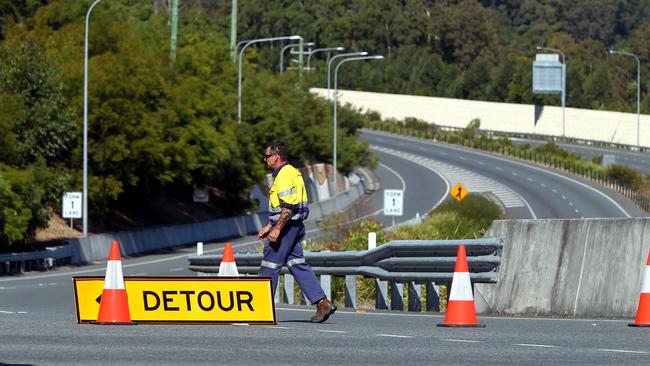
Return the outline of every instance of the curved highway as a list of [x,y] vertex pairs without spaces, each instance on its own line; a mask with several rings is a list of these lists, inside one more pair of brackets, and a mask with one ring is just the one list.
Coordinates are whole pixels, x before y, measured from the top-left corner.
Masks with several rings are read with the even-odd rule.
[[630,201],[617,193],[587,181],[556,171],[542,168],[522,162],[508,159],[481,151],[419,139],[386,134],[372,131],[365,131],[362,137],[370,143],[373,150],[401,157],[405,160],[416,161],[445,175],[451,186],[461,183],[470,191],[493,192],[506,206],[508,218],[587,218],[610,217],[638,217],[647,215]]

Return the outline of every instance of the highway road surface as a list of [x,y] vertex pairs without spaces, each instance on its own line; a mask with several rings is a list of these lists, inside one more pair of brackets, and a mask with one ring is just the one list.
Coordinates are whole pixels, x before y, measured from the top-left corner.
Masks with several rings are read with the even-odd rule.
[[[650,174],[650,152],[640,152],[617,149],[612,149],[575,144],[560,143],[556,143],[557,146],[568,152],[581,156],[586,159],[590,160],[594,157],[607,154],[614,156],[615,163],[632,167],[639,170],[643,174]],[[513,139],[510,140],[515,144],[528,144],[535,148],[548,142],[539,140]]]
[[[416,138],[404,137],[366,130],[361,137],[368,141],[373,151],[394,156],[417,163],[445,177],[451,186],[461,183],[471,192],[492,192],[504,205],[509,218],[531,218],[535,219],[554,218],[639,217],[648,215],[629,200],[615,192],[563,172],[542,168],[520,161],[511,160],[485,152]],[[408,177],[407,182],[418,177]]]
[[[486,329],[453,329],[436,327],[443,319],[444,314],[377,311],[360,311],[342,308],[325,324],[312,324],[307,321],[314,311],[312,307],[280,305],[276,308],[278,324],[274,326],[156,325],[119,326],[76,325],[75,320],[71,276],[102,276],[105,270],[105,262],[86,266],[58,268],[50,272],[34,272],[0,279],[0,364],[72,364],[95,365],[135,364],[176,365],[180,364],[261,365],[307,364],[314,365],[388,365],[405,364],[503,365],[548,364],[630,365],[648,364],[650,352],[649,332],[645,329],[629,328],[626,320],[557,319],[516,317],[479,317]],[[475,190],[490,192],[502,201],[510,217],[627,217],[641,214],[630,202],[615,194],[577,179],[487,154],[424,141],[364,132],[363,138],[368,140],[381,160],[376,172],[383,188],[405,189],[405,216],[395,218],[398,223],[427,212],[447,196],[449,188],[455,178],[466,179],[463,183]],[[196,276],[187,269],[187,256],[194,254],[194,248],[181,248],[174,251],[123,259],[123,271],[126,276]],[[383,205],[380,191],[367,199],[366,215],[377,215]],[[260,244],[254,237],[232,240],[236,251],[253,250]],[[206,252],[221,252],[223,243],[206,245]],[[378,219],[391,224],[393,219],[378,215]],[[310,224],[310,235],[318,235],[317,228]]]

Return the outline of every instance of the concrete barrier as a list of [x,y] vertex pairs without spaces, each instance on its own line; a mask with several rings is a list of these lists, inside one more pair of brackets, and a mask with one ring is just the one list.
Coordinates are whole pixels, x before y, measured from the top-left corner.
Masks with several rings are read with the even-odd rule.
[[[85,238],[67,238],[63,243],[71,247],[71,264],[80,264],[103,260],[107,259],[111,241],[118,240],[122,255],[129,256],[135,256],[162,249],[194,244],[199,241],[207,242],[257,234],[261,228],[268,220],[268,212],[256,212],[244,216],[224,218],[196,223],[139,229],[135,230],[93,235]],[[353,185],[337,196],[336,205],[334,198],[330,198],[309,204],[310,210],[309,220],[316,220],[333,213],[351,204],[363,196],[366,190],[361,180],[359,184]]]
[[506,220],[494,221],[485,236],[505,238],[498,284],[491,285],[475,284],[475,297],[478,311],[484,313],[546,315],[590,317],[634,317],[638,302],[644,268],[650,247],[650,218],[625,219],[516,220]]

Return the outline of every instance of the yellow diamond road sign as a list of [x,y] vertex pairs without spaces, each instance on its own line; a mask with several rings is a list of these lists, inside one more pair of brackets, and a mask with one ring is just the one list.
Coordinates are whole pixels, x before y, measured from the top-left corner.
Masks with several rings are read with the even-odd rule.
[[455,199],[460,202],[461,200],[465,198],[468,193],[468,192],[465,188],[461,183],[459,183],[450,191],[450,195]]
[[[219,277],[124,277],[131,320],[137,323],[215,323],[227,324],[238,323],[261,324],[276,324],[274,302],[271,293],[270,278],[246,277],[241,278]],[[97,319],[104,281],[104,277],[73,277],[76,313],[78,323],[86,323]]]

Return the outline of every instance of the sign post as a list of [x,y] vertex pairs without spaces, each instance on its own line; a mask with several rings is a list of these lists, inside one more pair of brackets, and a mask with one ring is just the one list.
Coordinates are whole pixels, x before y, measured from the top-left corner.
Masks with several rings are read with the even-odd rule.
[[73,219],[77,219],[82,217],[82,192],[65,192],[63,196],[62,205],[62,218],[70,218],[70,227],[73,228]]
[[394,216],[403,216],[403,199],[404,191],[395,189],[385,189],[384,192],[384,216],[393,216],[393,220],[392,225],[395,226],[395,221]]

